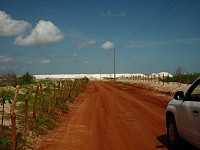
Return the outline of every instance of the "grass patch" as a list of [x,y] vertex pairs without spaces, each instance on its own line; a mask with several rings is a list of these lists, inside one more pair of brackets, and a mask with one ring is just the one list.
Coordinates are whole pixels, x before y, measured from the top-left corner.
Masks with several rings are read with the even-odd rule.
[[74,103],[75,99],[76,98],[71,97],[69,98],[68,99],[68,100],[70,103]]
[[23,103],[18,104],[15,108],[16,109],[18,113],[25,113],[25,104]]
[[5,121],[6,120],[10,120],[11,118],[10,113],[5,113],[4,116]]
[[[11,131],[8,127],[4,126],[3,128],[3,132],[0,130],[0,146],[0,150],[10,150],[12,145],[10,137],[11,137]],[[0,126],[0,128],[1,130],[2,128],[2,126]]]
[[62,112],[67,113],[69,112],[69,108],[65,103],[61,103],[56,107],[62,111]]
[[37,123],[37,127],[44,126],[51,130],[52,128],[53,130],[56,126],[56,121],[55,120],[51,118],[45,118],[47,117],[43,118],[37,118],[36,123]]
[[3,150],[10,150],[11,148],[11,142],[9,138],[7,137],[3,137],[5,136],[0,135],[0,149]]
[[129,86],[133,84],[129,82],[127,82],[117,81],[118,84],[127,85]]
[[25,94],[18,94],[18,100],[17,98],[18,102],[23,102],[25,100],[26,96]]

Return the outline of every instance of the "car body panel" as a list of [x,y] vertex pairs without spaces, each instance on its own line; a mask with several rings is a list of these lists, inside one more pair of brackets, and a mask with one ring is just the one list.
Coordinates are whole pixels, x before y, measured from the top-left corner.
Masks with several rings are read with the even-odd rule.
[[168,104],[166,111],[167,113],[170,112],[173,114],[176,124],[177,129],[180,137],[184,139],[194,145],[200,148],[200,76],[191,86],[184,95],[182,99],[180,99],[178,98],[182,96],[177,96],[177,94],[181,93],[180,91],[175,94],[176,99],[171,100]]

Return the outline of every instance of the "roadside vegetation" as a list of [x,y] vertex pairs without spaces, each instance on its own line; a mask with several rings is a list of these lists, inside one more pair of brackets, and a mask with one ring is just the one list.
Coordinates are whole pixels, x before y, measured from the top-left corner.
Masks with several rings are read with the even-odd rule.
[[195,73],[197,72],[193,73],[185,73],[185,69],[184,71],[183,67],[179,66],[180,67],[177,67],[173,76],[174,77],[168,77],[170,76],[163,78],[165,79],[163,79],[160,81],[167,82],[176,82],[182,84],[180,83],[185,84],[192,84],[200,75],[200,73]]
[[163,80],[161,81],[168,82],[176,82],[186,84],[190,84],[194,82],[200,75],[200,73],[191,73],[189,74],[176,74],[172,77],[167,77]]
[[[4,78],[0,80],[0,103],[1,119],[0,149],[10,149],[16,146],[18,150],[19,149],[34,149],[34,147],[37,142],[37,137],[43,134],[45,134],[50,130],[54,129],[57,125],[59,119],[63,113],[68,113],[70,110],[70,106],[84,89],[86,88],[89,82],[88,78],[69,80],[35,80],[32,75],[28,72],[19,78],[14,72],[10,72],[3,75]],[[12,103],[12,107],[14,107],[14,113],[16,113],[16,124],[17,128],[16,133],[16,144],[13,145],[13,139],[11,135],[13,134],[13,129],[11,125],[7,126],[4,125],[4,119],[13,121],[14,117],[13,116],[12,111],[6,114],[4,109],[4,105]],[[19,84],[19,93],[17,93],[16,107],[13,100],[16,94],[15,91],[18,86]]]

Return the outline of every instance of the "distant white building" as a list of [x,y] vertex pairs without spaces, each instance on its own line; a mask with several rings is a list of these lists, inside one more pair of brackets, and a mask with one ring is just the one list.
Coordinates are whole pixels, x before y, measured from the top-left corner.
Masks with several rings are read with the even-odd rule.
[[167,76],[172,77],[173,77],[170,73],[166,72],[162,72],[158,73],[153,73],[149,76],[161,77],[165,76],[163,77],[169,77]]
[[[106,78],[114,78],[114,75],[112,74],[53,74],[49,75],[35,75],[33,76],[37,79],[69,79],[82,78],[86,77],[90,79],[95,79],[99,80],[101,77],[101,79]],[[147,76],[141,73],[131,74],[127,73],[124,73],[120,74],[116,74],[117,79],[118,78],[122,77],[123,78],[129,78],[134,76],[141,77],[147,77]],[[160,77],[158,76],[162,77],[164,74],[165,78],[167,76],[172,77],[172,75],[166,72],[161,72],[159,73],[154,73],[149,76],[151,76]]]

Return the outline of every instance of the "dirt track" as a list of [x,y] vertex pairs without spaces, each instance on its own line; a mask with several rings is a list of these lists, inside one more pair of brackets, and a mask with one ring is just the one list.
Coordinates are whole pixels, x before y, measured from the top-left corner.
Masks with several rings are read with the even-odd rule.
[[75,106],[76,106],[70,114],[63,117],[58,128],[43,138],[39,149],[44,149],[55,150],[57,149],[62,150],[137,150],[172,149],[167,145],[165,121],[165,109],[168,101],[173,97],[165,96],[130,86],[121,85],[108,82],[91,82],[83,94],[81,94],[77,100]]

